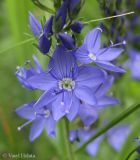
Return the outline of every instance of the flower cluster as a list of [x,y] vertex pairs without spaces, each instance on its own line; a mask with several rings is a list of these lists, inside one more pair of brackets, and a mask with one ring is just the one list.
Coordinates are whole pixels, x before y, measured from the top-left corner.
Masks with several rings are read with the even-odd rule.
[[140,8],[140,0],[125,0],[124,3],[126,5],[123,5],[123,1],[122,0],[114,1],[108,1],[104,2],[103,0],[100,0],[99,3],[102,10],[103,15],[106,16],[110,16],[119,14],[129,9],[135,8],[135,14],[131,16],[128,16],[128,18],[122,17],[119,19],[114,19],[111,21],[107,23],[102,23],[101,25],[108,37],[116,42],[118,42],[125,39],[131,46],[132,47],[128,48],[129,52],[128,53],[128,57],[126,61],[129,61],[129,65],[127,65],[127,67],[131,72],[131,77],[134,79],[139,80],[140,78],[139,67],[138,62],[139,64],[139,59],[138,57],[140,56],[139,51],[137,51],[136,52],[136,48],[139,50],[140,36],[139,28],[140,24],[139,22]]
[[49,51],[51,47],[52,39],[53,35],[57,40],[59,44],[60,43],[70,50],[75,48],[75,41],[68,33],[67,35],[67,31],[71,31],[74,33],[80,33],[84,26],[83,23],[74,20],[78,14],[82,6],[82,0],[75,0],[77,1],[71,0],[64,0],[61,5],[56,12],[55,15],[51,15],[47,21],[43,24],[43,27],[41,24],[33,15],[30,11],[29,16],[29,22],[31,30],[33,33],[36,38],[37,36],[38,42],[37,47],[40,51],[43,54],[47,54]]
[[69,0],[71,1],[64,0],[60,6],[56,11],[55,15],[52,15],[45,23],[43,27],[33,15],[32,13],[29,13],[30,28],[36,38],[37,37],[38,42],[37,46],[41,53],[45,55],[52,54],[49,53],[53,35],[57,41],[56,46],[52,55],[49,55],[50,59],[47,69],[43,70],[41,65],[36,57],[32,56],[35,62],[35,67],[32,66],[30,62],[26,63],[30,65],[29,69],[18,67],[17,70],[16,75],[20,83],[26,88],[32,90],[41,90],[43,93],[38,100],[29,102],[16,109],[16,113],[27,120],[27,122],[18,128],[20,130],[29,123],[33,123],[30,132],[30,141],[32,141],[39,136],[44,128],[46,129],[48,135],[54,138],[56,134],[55,128],[56,124],[61,118],[66,117],[70,122],[79,116],[84,125],[89,127],[96,121],[101,110],[109,106],[117,105],[119,101],[111,96],[106,95],[112,85],[114,78],[111,74],[115,72],[125,73],[124,69],[114,64],[114,60],[124,51],[119,46],[124,44],[125,42],[114,44],[104,48],[101,48],[101,28],[97,27],[92,30],[86,35],[82,45],[78,47],[75,37],[75,32],[80,33],[83,27],[82,22],[75,21],[75,17],[79,12],[83,2],[79,0]]

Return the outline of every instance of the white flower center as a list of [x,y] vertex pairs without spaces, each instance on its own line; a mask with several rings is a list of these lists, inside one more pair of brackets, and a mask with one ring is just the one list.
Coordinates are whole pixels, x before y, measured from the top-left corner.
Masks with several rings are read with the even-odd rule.
[[43,113],[45,114],[44,117],[47,118],[50,116],[50,111],[47,109],[46,111],[45,109]]
[[69,91],[73,90],[75,87],[75,81],[74,81],[70,78],[64,78],[60,81],[59,82],[58,84],[60,89],[63,89]]
[[96,55],[93,53],[89,53],[88,56],[91,60],[96,60]]

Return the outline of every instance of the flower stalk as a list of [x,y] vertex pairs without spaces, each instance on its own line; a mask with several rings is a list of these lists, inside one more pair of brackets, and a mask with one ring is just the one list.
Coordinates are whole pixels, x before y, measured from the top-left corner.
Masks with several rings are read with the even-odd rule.
[[59,138],[59,142],[61,146],[61,153],[62,151],[61,155],[61,159],[64,160],[75,160],[74,155],[72,148],[71,142],[69,140],[69,123],[67,119],[65,118],[63,118],[60,122],[59,129],[59,133],[60,137]]

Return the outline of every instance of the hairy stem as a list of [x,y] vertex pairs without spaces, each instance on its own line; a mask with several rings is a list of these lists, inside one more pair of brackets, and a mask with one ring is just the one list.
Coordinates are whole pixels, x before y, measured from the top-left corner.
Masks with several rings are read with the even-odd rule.
[[134,14],[134,11],[126,13],[125,13],[118,15],[111,16],[103,18],[98,18],[100,19],[91,20],[86,22],[82,22],[85,24],[89,24],[93,22],[101,21],[105,20],[112,19],[124,16],[132,14]]
[[113,127],[121,121],[130,115],[138,109],[140,108],[140,104],[135,104],[137,105],[134,105],[128,108],[120,114],[107,125],[102,128],[92,137],[80,147],[76,150],[76,154],[77,153],[81,151],[90,143],[98,137],[103,134],[111,128]]

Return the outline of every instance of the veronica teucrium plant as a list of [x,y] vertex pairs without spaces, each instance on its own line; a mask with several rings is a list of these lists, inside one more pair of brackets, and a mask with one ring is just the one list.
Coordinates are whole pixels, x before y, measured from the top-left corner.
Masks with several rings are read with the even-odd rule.
[[[95,124],[98,122],[103,111],[120,103],[121,101],[108,94],[115,80],[115,72],[125,74],[125,71],[119,62],[116,65],[116,59],[124,53],[124,45],[126,45],[125,39],[115,44],[111,43],[110,45],[103,47],[103,43],[100,36],[104,34],[104,30],[99,26],[94,28],[86,34],[84,39],[79,42],[77,37],[87,25],[88,23],[81,21],[77,18],[84,4],[84,0],[62,0],[54,1],[54,10],[50,9],[41,4],[38,0],[33,1],[38,7],[51,13],[51,15],[48,19],[44,21],[44,18],[41,22],[29,11],[29,23],[31,31],[36,40],[35,46],[46,60],[50,59],[44,70],[41,64],[34,54],[33,57],[35,63],[33,66],[30,61],[25,62],[28,67],[17,67],[16,75],[18,80],[24,88],[34,91],[39,89],[42,93],[39,98],[31,102],[27,102],[16,109],[17,114],[27,120],[24,124],[18,127],[18,131],[31,123],[32,125],[30,130],[29,139],[32,143],[45,129],[49,137],[55,139],[57,136],[56,124],[62,121],[62,120],[66,122],[67,133],[65,138],[67,139],[66,144],[68,146],[67,153],[63,153],[67,156],[62,155],[61,159],[71,160],[75,159],[76,156],[73,150],[73,145],[70,141],[79,140],[75,148],[81,149],[85,143],[88,143],[85,148],[90,156],[95,156],[104,137],[107,137],[109,143],[118,153],[120,150],[127,137],[131,127],[127,125],[114,126],[121,120],[114,120],[113,122],[102,125],[108,128],[98,133],[99,129]],[[135,51],[131,50],[129,52],[131,60],[129,64],[131,67],[133,78],[140,78],[140,76],[136,74],[135,68],[140,58]],[[96,135],[97,133],[97,137],[89,142],[85,142]],[[125,117],[131,113],[126,111],[123,116]],[[76,127],[75,131],[72,127]],[[63,137],[59,137],[63,141]],[[135,107],[136,110],[139,107]],[[71,124],[77,124],[74,126]]]

